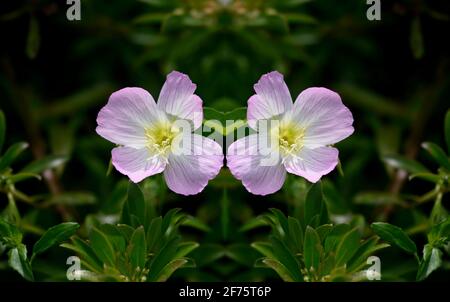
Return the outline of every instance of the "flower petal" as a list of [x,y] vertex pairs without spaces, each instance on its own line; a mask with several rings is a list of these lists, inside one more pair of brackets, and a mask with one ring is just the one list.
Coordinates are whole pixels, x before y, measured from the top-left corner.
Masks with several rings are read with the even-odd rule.
[[190,140],[191,144],[191,149],[189,154],[178,154],[170,153],[168,159],[168,163],[164,172],[164,177],[169,188],[176,193],[184,195],[193,195],[202,191],[209,181],[217,175],[223,165],[223,154],[222,147],[214,141],[208,138],[195,134],[191,134]]
[[158,101],[158,107],[170,115],[193,121],[194,125],[194,130],[200,127],[203,118],[202,101],[200,97],[193,94],[196,89],[196,85],[192,83],[188,76],[176,71],[172,71],[167,77],[166,81],[163,86]]
[[141,88],[134,87],[132,88],[125,88],[115,92],[111,95],[107,103],[100,111],[97,118],[97,125],[96,132],[106,139],[114,143],[135,148],[141,148],[145,146],[147,141],[145,134],[145,128],[150,126],[156,121],[164,118],[164,113],[158,109],[152,96],[145,90]]
[[117,147],[112,150],[112,163],[117,170],[126,175],[135,183],[139,182],[145,178],[163,171],[166,165],[164,159],[160,157],[151,155],[147,148],[136,149],[128,147]]
[[250,127],[256,129],[257,120],[268,119],[281,114],[292,108],[292,98],[288,88],[283,79],[283,75],[275,71],[270,73],[263,75],[254,87],[256,94],[251,97],[248,101],[247,119]]
[[321,147],[314,149],[302,148],[296,157],[291,155],[284,159],[284,165],[287,171],[290,173],[301,176],[314,183],[318,181],[322,176],[327,174],[335,168],[338,162],[338,149],[331,147]]
[[354,131],[352,114],[348,108],[344,106],[339,95],[331,90],[324,88],[308,88],[301,93],[297,98],[294,104],[291,118],[305,129],[304,145],[311,149],[336,143],[351,135]]
[[248,191],[254,194],[261,195],[265,195],[274,193],[281,189],[286,177],[286,169],[281,163],[281,161],[278,155],[271,159],[270,159],[265,155],[258,152],[259,147],[257,134],[253,134],[237,140],[229,146],[227,154],[227,165],[234,177],[242,181],[243,184]]

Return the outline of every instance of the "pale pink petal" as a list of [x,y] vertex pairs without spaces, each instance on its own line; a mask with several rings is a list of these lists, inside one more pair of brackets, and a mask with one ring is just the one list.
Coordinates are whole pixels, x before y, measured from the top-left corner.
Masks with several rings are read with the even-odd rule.
[[292,108],[292,99],[288,88],[283,79],[283,75],[275,71],[270,73],[263,75],[254,87],[256,94],[251,97],[248,101],[247,119],[250,127],[256,129],[257,120],[268,119],[279,115]]
[[136,149],[128,147],[117,147],[112,150],[112,163],[117,170],[126,175],[135,183],[139,182],[145,178],[163,171],[166,165],[164,159],[150,154],[147,148]]
[[315,148],[336,143],[344,139],[352,134],[354,130],[353,125],[353,118],[349,109],[343,104],[339,95],[331,90],[324,88],[308,88],[299,95],[294,104],[291,118],[298,124],[305,129],[304,146],[311,148]]
[[145,147],[147,140],[145,136],[145,129],[157,121],[165,117],[163,112],[157,108],[156,104],[152,96],[145,89],[133,87],[135,88],[125,88],[115,92],[111,95],[107,103],[100,111],[97,118],[97,125],[96,132],[106,139],[114,143],[135,148],[140,148]]
[[257,134],[253,134],[237,140],[229,146],[227,154],[227,165],[234,177],[242,181],[243,184],[248,191],[254,194],[261,195],[265,195],[274,193],[281,189],[286,177],[286,170],[282,164],[278,155],[274,154],[274,158],[268,161],[268,156],[259,152],[258,139]]
[[193,94],[196,89],[196,85],[192,83],[188,76],[177,71],[173,71],[168,75],[160,93],[157,106],[167,113],[171,115],[179,118],[191,120],[194,125],[194,130],[201,126],[203,118],[202,101],[200,97]]
[[214,141],[208,138],[195,134],[191,134],[190,141],[191,149],[189,154],[178,154],[170,153],[168,159],[168,163],[164,172],[164,177],[169,188],[176,193],[184,195],[193,195],[202,191],[210,180],[214,178],[219,172],[223,164],[223,157],[222,147]]
[[290,173],[301,176],[314,183],[318,181],[322,176],[327,174],[335,168],[338,162],[338,149],[331,147],[320,147],[315,149],[302,148],[296,156],[290,155],[284,159],[284,165],[287,171]]

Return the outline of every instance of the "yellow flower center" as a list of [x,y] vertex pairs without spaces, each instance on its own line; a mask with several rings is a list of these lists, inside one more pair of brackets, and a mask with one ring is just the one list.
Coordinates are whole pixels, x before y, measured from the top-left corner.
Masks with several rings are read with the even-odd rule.
[[150,128],[146,129],[145,133],[148,140],[148,144],[147,146],[151,153],[160,155],[167,156],[169,152],[174,138],[179,132],[179,130],[172,126],[171,122],[162,122]]
[[278,142],[281,153],[284,156],[291,154],[295,154],[299,152],[303,148],[304,144],[305,129],[298,126],[292,123],[281,123],[281,125],[272,130],[276,132],[274,134],[278,136]]

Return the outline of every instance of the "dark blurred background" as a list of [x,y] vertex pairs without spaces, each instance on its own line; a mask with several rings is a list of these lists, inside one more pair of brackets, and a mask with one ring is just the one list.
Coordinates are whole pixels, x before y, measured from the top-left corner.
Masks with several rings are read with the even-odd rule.
[[[81,0],[81,20],[70,21],[65,17],[69,6],[64,1],[36,0],[32,1],[3,1],[0,5],[0,107],[5,113],[8,127],[6,145],[21,140],[30,142],[30,152],[21,158],[24,162],[51,154],[68,156],[68,162],[44,181],[28,181],[20,185],[30,195],[49,194],[46,198],[58,197],[52,206],[36,209],[20,204],[19,209],[26,213],[31,224],[43,229],[61,220],[74,219],[88,226],[98,220],[113,219],[120,206],[120,197],[126,188],[126,179],[114,171],[106,177],[112,145],[95,134],[96,115],[111,93],[126,86],[139,86],[149,90],[156,99],[168,72],[177,70],[188,74],[197,86],[197,94],[203,99],[204,105],[223,112],[244,106],[253,92],[253,86],[262,74],[274,70],[283,72],[294,99],[305,87],[322,86],[337,91],[354,114],[355,134],[339,145],[344,178],[336,170],[325,179],[324,188],[335,199],[329,210],[337,217],[361,220],[368,223],[377,220],[387,220],[408,228],[418,227],[417,217],[427,215],[430,210],[427,205],[416,208],[397,206],[401,194],[421,194],[430,189],[429,183],[408,182],[406,175],[386,165],[383,156],[395,154],[419,160],[431,169],[437,168],[420,149],[420,143],[426,139],[444,146],[443,122],[450,98],[449,21],[450,6],[448,0],[381,0],[381,20],[369,21],[365,15],[370,6],[364,0],[273,0],[161,0],[119,1]],[[229,225],[231,234],[250,218],[274,206],[290,211],[291,203],[307,184],[299,180],[290,178],[282,192],[265,198],[251,196],[225,170],[201,195],[187,198],[168,193],[158,177],[145,184],[161,208],[180,207],[211,225],[220,224],[224,206],[231,211]],[[190,273],[191,279],[264,279],[266,273],[251,275],[236,263],[210,269],[205,275]],[[219,232],[205,235],[187,234],[204,242],[243,242],[255,234],[238,234],[233,240]],[[223,188],[229,189],[228,204],[219,201]],[[421,229],[410,232],[420,238]]]

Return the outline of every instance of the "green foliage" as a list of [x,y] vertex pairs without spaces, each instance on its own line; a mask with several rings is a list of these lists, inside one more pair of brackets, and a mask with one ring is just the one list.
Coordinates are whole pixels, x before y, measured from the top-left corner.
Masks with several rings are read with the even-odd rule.
[[409,253],[413,254],[417,254],[417,248],[415,244],[404,231],[400,228],[396,226],[386,223],[378,222],[372,224],[372,228],[377,235],[378,235],[384,240],[394,245],[395,245]]
[[347,224],[330,224],[327,211],[326,205],[323,201],[323,196],[320,183],[312,186],[307,195],[305,206],[305,222],[309,218],[310,223],[303,228],[301,223],[297,218],[287,217],[279,210],[271,209],[271,213],[264,214],[261,219],[271,226],[272,231],[268,242],[256,242],[251,245],[264,256],[255,264],[272,268],[285,281],[322,281],[345,280],[357,280],[364,279],[363,270],[367,265],[366,259],[377,251],[389,245],[378,243],[379,238],[375,236],[363,241],[357,228],[352,228]]
[[194,260],[185,257],[199,246],[196,242],[183,241],[177,229],[184,221],[189,220],[189,216],[180,213],[180,209],[173,209],[167,212],[164,216],[152,217],[151,205],[145,201],[144,195],[139,186],[130,183],[127,198],[124,202],[121,218],[121,223],[115,224],[101,224],[90,231],[88,242],[78,237],[73,237],[71,242],[60,245],[75,252],[82,258],[82,265],[91,271],[83,277],[87,280],[96,281],[165,281],[178,269],[184,267],[194,267]]

